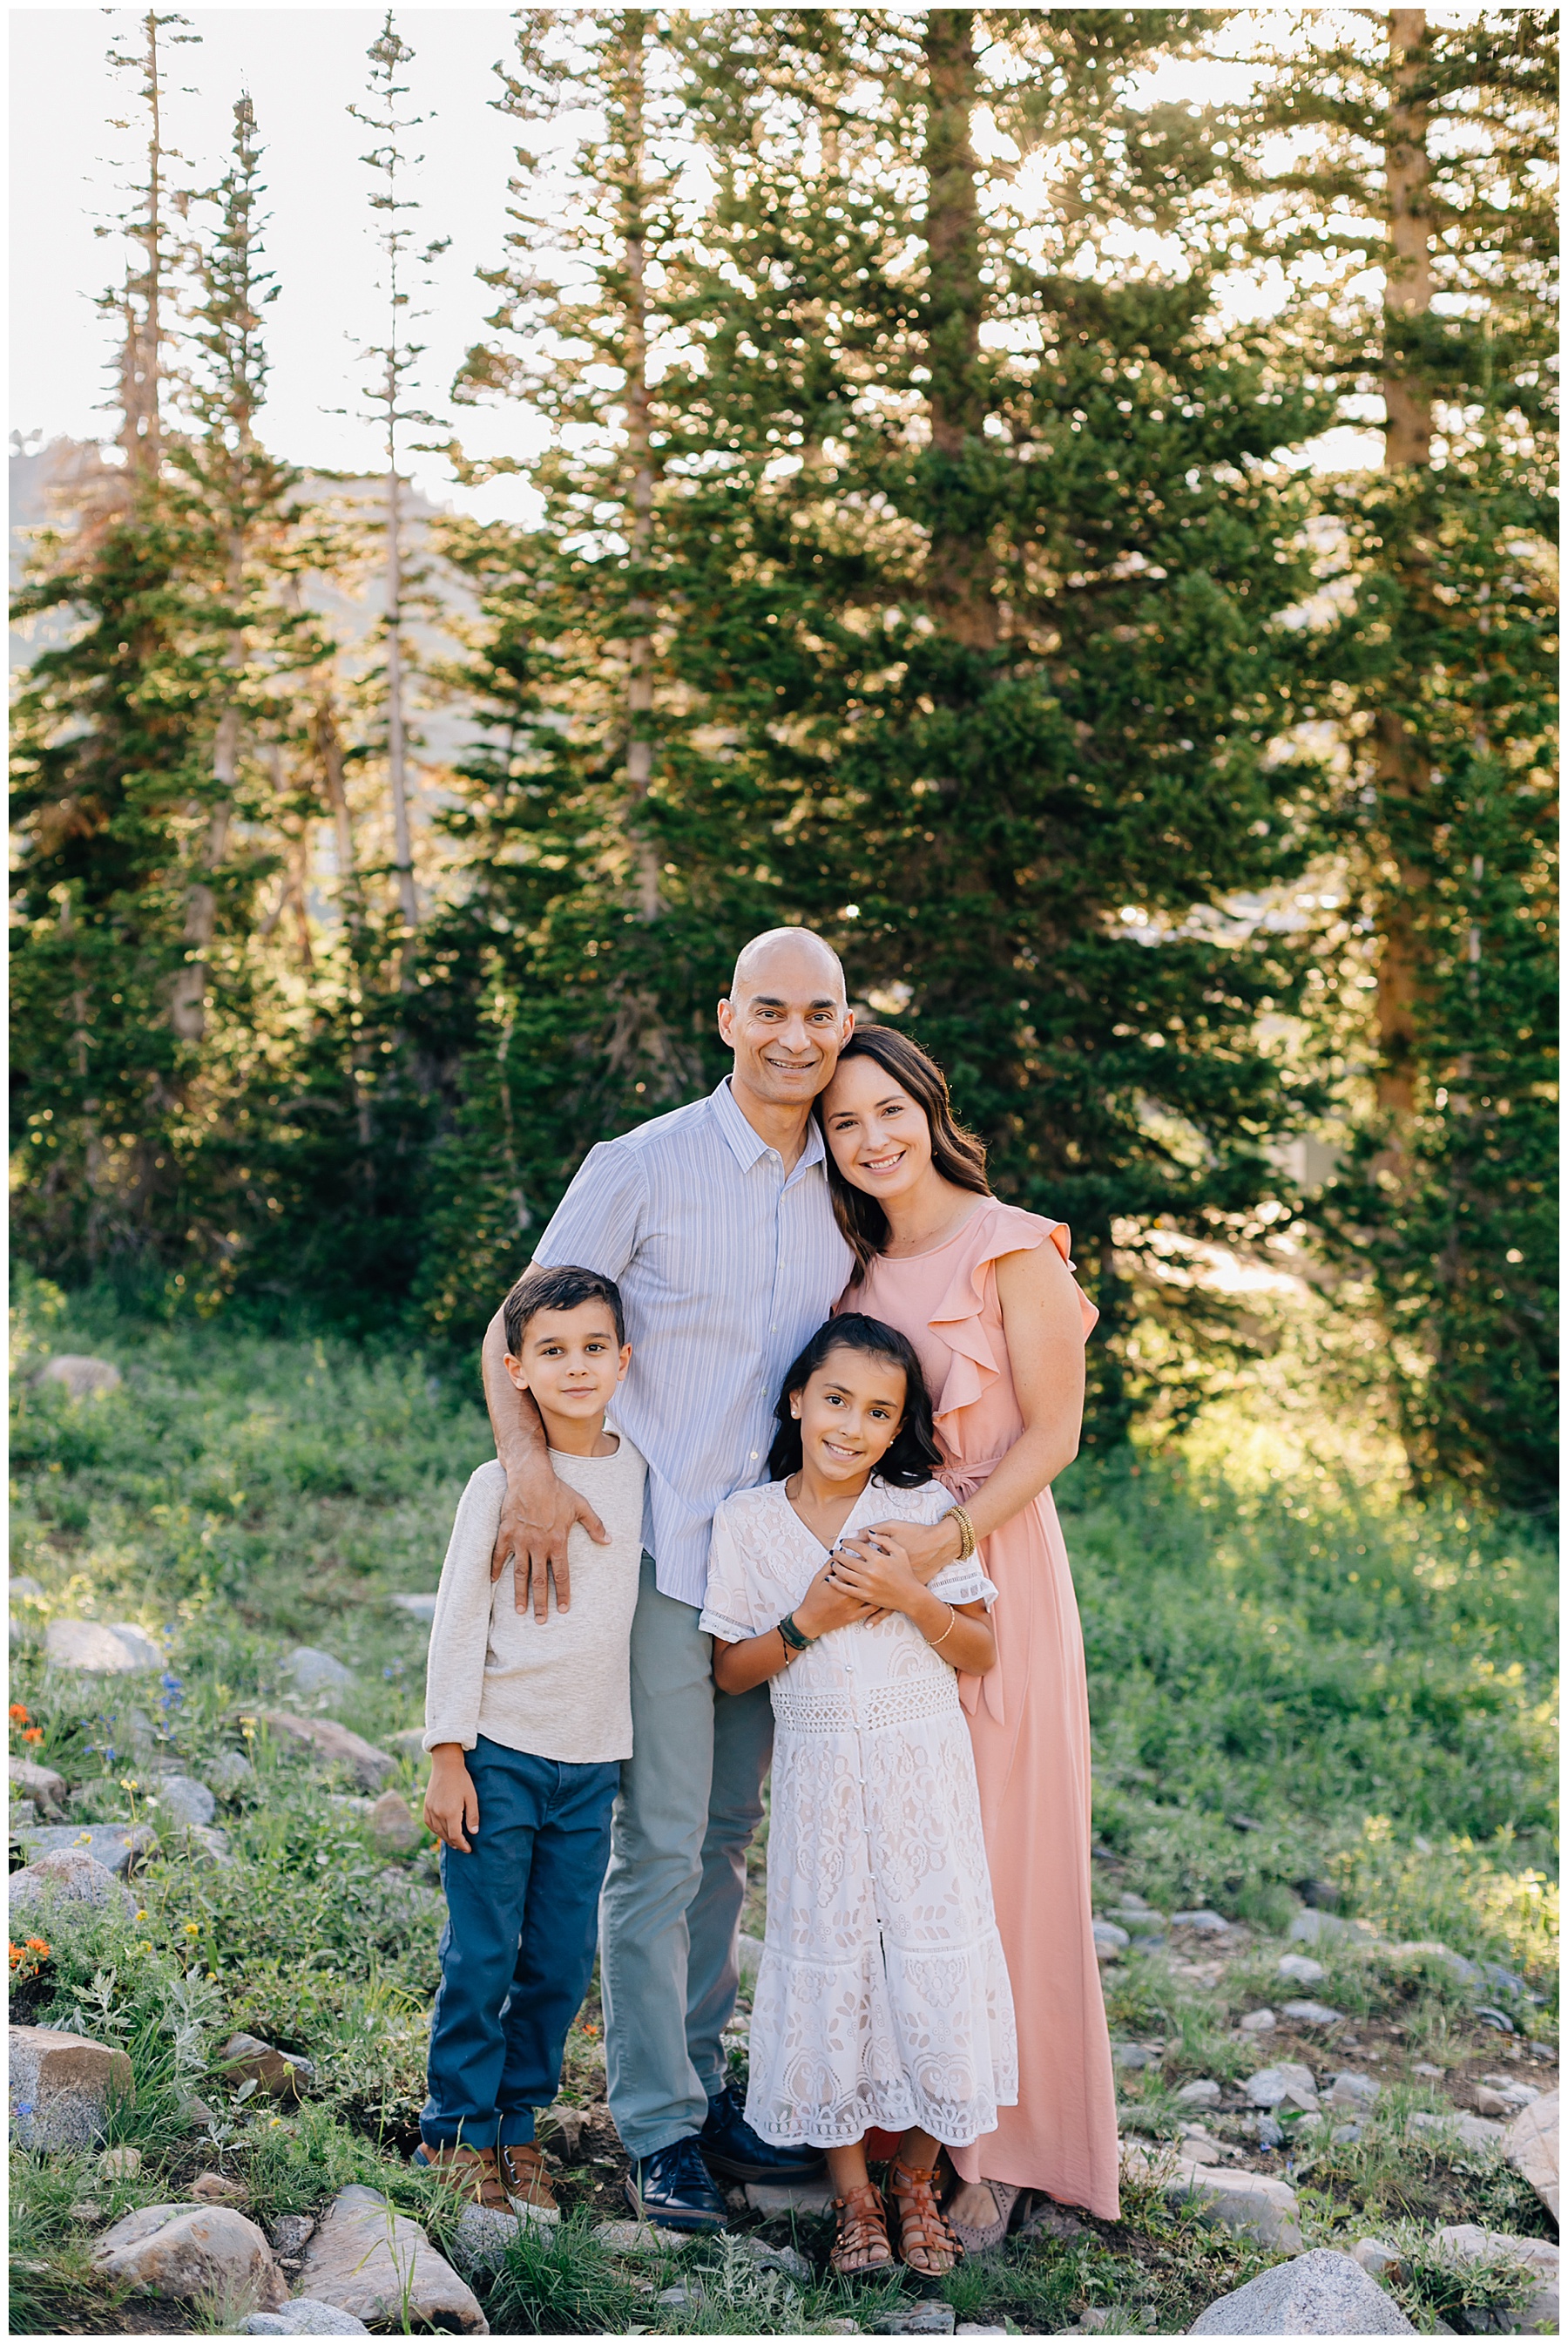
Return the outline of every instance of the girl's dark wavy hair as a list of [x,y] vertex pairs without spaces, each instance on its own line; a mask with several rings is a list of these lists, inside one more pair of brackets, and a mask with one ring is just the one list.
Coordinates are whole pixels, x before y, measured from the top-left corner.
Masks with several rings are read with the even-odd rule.
[[780,1481],[801,1470],[803,1454],[801,1425],[790,1413],[790,1396],[801,1390],[835,1349],[844,1349],[887,1359],[903,1369],[906,1385],[905,1407],[899,1433],[874,1470],[875,1476],[894,1488],[913,1489],[930,1480],[945,1461],[933,1426],[932,1404],[919,1359],[909,1340],[893,1328],[865,1314],[849,1312],[824,1322],[789,1368],[775,1409],[778,1429],[768,1457],[769,1478]]
[[[955,1187],[989,1197],[985,1145],[959,1124],[952,1112],[949,1086],[941,1069],[917,1043],[893,1027],[876,1026],[855,1029],[839,1056],[840,1066],[855,1056],[869,1056],[921,1107],[930,1127],[934,1168]],[[824,1134],[830,1196],[839,1228],[855,1255],[857,1283],[886,1245],[889,1227],[881,1206],[875,1197],[848,1183],[839,1170],[827,1137],[823,1101],[819,1096],[814,1111]]]

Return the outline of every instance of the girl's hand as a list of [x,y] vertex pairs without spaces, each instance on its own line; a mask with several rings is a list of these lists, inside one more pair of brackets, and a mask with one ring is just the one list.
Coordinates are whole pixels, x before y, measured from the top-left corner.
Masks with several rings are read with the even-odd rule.
[[465,1832],[477,1833],[480,1816],[476,1789],[467,1768],[460,1743],[439,1744],[432,1753],[432,1769],[424,1801],[425,1824],[446,1847],[466,1854],[472,1851]]
[[846,1590],[840,1579],[834,1577],[834,1565],[840,1558],[834,1556],[817,1574],[800,1602],[794,1607],[793,1618],[801,1633],[813,1639],[842,1627],[864,1622],[872,1606]]
[[885,1531],[874,1530],[859,1533],[853,1546],[839,1548],[830,1559],[827,1572],[832,1587],[853,1597],[866,1611],[907,1612],[925,1596],[925,1589],[911,1566],[910,1558],[905,1548]]

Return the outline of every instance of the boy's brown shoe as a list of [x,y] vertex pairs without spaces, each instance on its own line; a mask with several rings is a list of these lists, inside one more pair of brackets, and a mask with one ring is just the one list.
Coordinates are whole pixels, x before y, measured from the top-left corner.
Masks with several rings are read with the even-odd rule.
[[515,2210],[526,2209],[555,2219],[559,2210],[548,2172],[544,2154],[536,2142],[502,2144],[499,2154],[501,2178]]
[[461,2195],[487,2208],[504,2212],[511,2211],[508,2192],[503,2182],[496,2151],[461,2143],[435,2144],[427,2142],[423,2145],[422,2162],[430,2169],[451,2180]]

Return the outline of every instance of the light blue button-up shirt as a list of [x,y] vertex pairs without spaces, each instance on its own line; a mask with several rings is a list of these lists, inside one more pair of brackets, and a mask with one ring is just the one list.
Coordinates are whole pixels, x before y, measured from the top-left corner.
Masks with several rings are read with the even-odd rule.
[[593,1147],[534,1251],[540,1266],[576,1264],[614,1278],[623,1296],[632,1362],[610,1412],[648,1463],[643,1536],[662,1592],[698,1607],[704,1601],[712,1516],[723,1499],[762,1480],[774,1430],[773,1409],[785,1371],[848,1284],[853,1259],[831,1212],[821,1133],[813,1118],[800,1158],[790,1170],[741,1114],[726,1078],[709,1096]]

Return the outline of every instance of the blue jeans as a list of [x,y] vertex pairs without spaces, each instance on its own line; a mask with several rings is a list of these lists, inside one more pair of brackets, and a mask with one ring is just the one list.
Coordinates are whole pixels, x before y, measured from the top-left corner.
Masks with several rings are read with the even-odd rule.
[[566,2038],[592,1976],[599,1891],[608,1860],[611,1814],[622,1772],[618,1762],[578,1765],[516,1752],[480,1737],[466,1760],[477,1795],[480,1821],[467,1854],[443,1847],[439,1863],[449,1914],[438,1947],[443,1975],[433,2010],[422,2136],[431,2146],[461,2142],[482,2148],[532,2140],[535,2109],[550,2105],[558,2088]]

